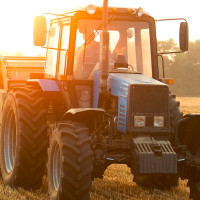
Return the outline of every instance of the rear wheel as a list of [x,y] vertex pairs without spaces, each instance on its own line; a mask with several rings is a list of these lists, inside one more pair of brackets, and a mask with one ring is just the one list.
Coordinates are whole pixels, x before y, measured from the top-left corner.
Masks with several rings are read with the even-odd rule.
[[41,91],[37,89],[23,88],[14,89],[14,90],[8,94],[4,105],[3,112],[2,126],[0,138],[1,142],[0,153],[0,161],[2,177],[4,182],[8,185],[14,187],[23,187],[29,189],[36,189],[41,185],[45,167],[45,163],[47,156],[47,122],[46,124],[47,110],[44,98]]
[[89,200],[89,191],[92,183],[93,161],[93,152],[91,148],[91,141],[88,128],[82,124],[70,122],[60,122],[54,130],[51,136],[50,141],[50,146],[48,152],[48,187],[49,195],[51,200],[63,200],[70,199],[77,200],[81,199],[84,200]]

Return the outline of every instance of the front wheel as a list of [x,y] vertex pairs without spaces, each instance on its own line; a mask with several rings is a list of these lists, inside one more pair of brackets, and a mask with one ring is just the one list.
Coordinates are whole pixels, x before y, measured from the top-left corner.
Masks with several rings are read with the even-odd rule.
[[89,200],[89,191],[92,183],[93,161],[93,152],[91,146],[91,141],[88,128],[82,124],[70,122],[59,122],[51,135],[50,144],[48,152],[48,187],[49,195],[51,200],[64,200],[68,199],[79,200]]

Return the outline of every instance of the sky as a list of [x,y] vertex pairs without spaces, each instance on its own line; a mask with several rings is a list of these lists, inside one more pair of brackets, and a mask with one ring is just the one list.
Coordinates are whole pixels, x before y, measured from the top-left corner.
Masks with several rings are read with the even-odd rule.
[[[34,17],[41,14],[45,12],[58,13],[72,8],[86,5],[91,4],[102,6],[103,4],[103,0],[57,0],[53,1],[45,0],[1,0],[0,21],[0,52],[5,51],[14,52],[19,51],[26,55],[30,56],[40,54],[45,54],[45,50],[40,47],[34,47],[33,42],[32,30]],[[157,0],[109,0],[109,6],[118,7],[125,7],[136,8],[141,7],[156,19],[173,18],[184,18],[188,21],[189,25],[189,37],[191,41],[195,41],[196,39],[200,39],[200,23],[199,0],[166,0],[168,1]],[[177,35],[179,30],[173,28],[173,24],[170,29],[166,29],[160,28],[157,33],[158,38],[164,38],[168,39],[173,36],[174,31]]]

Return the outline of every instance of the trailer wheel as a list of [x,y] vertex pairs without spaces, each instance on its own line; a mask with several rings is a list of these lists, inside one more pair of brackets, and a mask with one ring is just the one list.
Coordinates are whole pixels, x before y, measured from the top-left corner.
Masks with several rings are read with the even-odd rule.
[[39,89],[23,88],[17,88],[12,91],[8,94],[4,105],[3,112],[2,125],[0,137],[1,142],[0,153],[0,163],[2,176],[4,183],[12,187],[22,187],[28,189],[37,189],[41,185],[45,167],[45,163],[47,156],[47,145],[48,141],[47,136],[47,125],[46,121],[47,113],[47,109],[45,104],[45,100],[41,93]]
[[63,200],[67,199],[80,200],[89,200],[89,191],[92,183],[93,161],[93,152],[91,146],[91,141],[88,128],[82,124],[70,122],[59,122],[53,132],[50,138],[50,145],[48,151],[48,168],[47,166],[48,174],[48,189],[49,195],[51,200],[56,200],[58,199]]

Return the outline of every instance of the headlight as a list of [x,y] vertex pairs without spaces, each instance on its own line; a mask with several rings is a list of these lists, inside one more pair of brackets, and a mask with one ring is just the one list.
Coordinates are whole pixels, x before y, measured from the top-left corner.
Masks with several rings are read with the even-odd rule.
[[145,116],[134,116],[134,126],[137,127],[145,127],[145,123],[146,119]]
[[91,4],[92,5],[88,5],[87,8],[88,15],[89,14],[94,14],[96,11],[96,6],[95,6]]
[[154,127],[164,127],[164,116],[154,116]]

